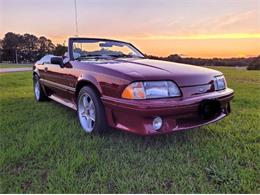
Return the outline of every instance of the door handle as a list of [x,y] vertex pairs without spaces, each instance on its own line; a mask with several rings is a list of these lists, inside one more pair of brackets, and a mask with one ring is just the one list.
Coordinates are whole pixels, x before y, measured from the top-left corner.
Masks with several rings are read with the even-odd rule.
[[44,70],[46,73],[48,71],[48,67],[45,67]]

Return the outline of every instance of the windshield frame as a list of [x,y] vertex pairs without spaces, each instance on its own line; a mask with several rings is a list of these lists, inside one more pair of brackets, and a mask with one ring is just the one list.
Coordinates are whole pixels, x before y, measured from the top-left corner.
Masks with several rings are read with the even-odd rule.
[[145,55],[137,48],[132,44],[127,42],[115,40],[110,39],[96,38],[82,38],[76,37],[78,38],[69,38],[68,45],[69,59],[73,61],[74,59],[75,61],[73,54],[73,44],[74,42],[95,41],[105,42],[108,41],[120,43],[128,45],[138,52],[140,53],[142,58],[145,58]]

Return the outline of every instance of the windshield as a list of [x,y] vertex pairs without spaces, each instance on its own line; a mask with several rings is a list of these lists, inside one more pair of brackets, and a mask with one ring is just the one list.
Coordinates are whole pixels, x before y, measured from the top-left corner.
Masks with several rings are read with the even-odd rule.
[[94,59],[105,58],[143,58],[144,56],[134,47],[130,44],[122,42],[116,41],[98,40],[94,40],[88,39],[90,40],[82,40],[74,41],[73,44],[73,55],[74,59],[81,60],[86,60],[96,58]]

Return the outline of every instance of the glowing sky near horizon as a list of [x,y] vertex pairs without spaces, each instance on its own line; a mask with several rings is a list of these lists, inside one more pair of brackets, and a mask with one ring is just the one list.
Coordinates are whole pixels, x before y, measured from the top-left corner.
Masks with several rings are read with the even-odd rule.
[[[183,0],[179,1],[175,0],[77,0],[78,13],[79,35],[85,37],[103,37],[123,40],[132,42],[145,53],[150,54],[164,56],[176,53],[186,56],[205,57],[235,57],[254,56],[260,54],[260,0]],[[0,38],[3,38],[5,33],[9,31],[22,34],[27,33],[31,33],[38,36],[43,35],[51,39],[56,43],[62,43],[69,37],[75,35],[74,0],[0,0]]]

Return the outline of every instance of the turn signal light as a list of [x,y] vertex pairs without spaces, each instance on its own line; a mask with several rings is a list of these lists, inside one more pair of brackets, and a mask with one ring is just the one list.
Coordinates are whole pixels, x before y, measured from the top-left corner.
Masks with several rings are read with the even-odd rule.
[[133,83],[126,87],[121,96],[123,97],[121,98],[132,99],[145,99],[145,93],[144,89],[143,84],[142,82],[137,82]]

